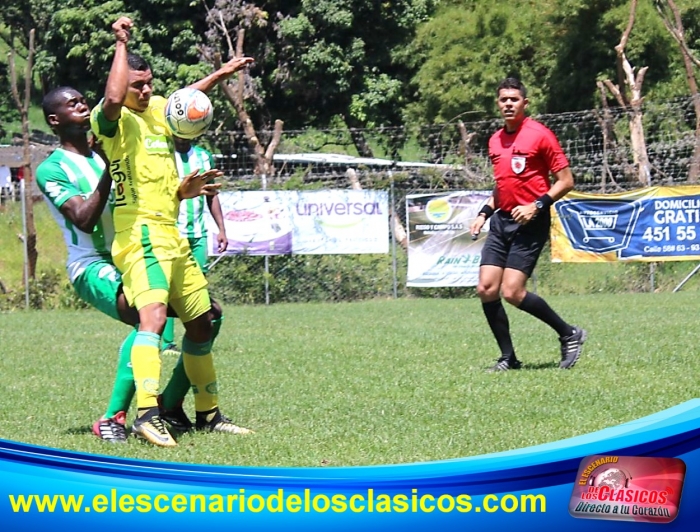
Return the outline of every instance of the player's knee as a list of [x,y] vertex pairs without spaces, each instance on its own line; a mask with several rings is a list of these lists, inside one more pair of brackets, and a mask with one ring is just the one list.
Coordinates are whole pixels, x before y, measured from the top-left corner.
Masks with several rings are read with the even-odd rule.
[[519,306],[523,299],[525,295],[525,290],[518,286],[510,286],[504,285],[502,288],[502,295],[505,300],[510,304],[515,306]]
[[158,334],[162,334],[167,318],[167,307],[163,304],[151,304],[144,307],[139,310],[139,331],[152,332]]
[[192,341],[197,343],[201,343],[211,340],[212,326],[211,319],[208,312],[184,324],[187,338]]
[[498,296],[498,288],[494,283],[479,282],[476,289],[477,295],[482,301],[487,300],[491,300]]

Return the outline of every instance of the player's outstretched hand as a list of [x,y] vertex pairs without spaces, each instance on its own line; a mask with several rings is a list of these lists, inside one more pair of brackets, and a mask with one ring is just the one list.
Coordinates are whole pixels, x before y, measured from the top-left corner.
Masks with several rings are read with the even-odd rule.
[[252,57],[243,57],[236,57],[230,60],[221,67],[222,72],[225,76],[229,76],[240,70],[255,61]]
[[130,37],[130,31],[133,26],[132,20],[128,17],[122,16],[117,19],[112,25],[112,30],[115,36],[115,39],[119,42],[128,42]]
[[177,197],[181,200],[197,197],[202,195],[207,196],[212,196],[216,195],[221,187],[221,183],[211,183],[213,179],[223,176],[223,172],[215,169],[211,169],[201,173],[197,170],[185,176],[182,181],[178,190]]

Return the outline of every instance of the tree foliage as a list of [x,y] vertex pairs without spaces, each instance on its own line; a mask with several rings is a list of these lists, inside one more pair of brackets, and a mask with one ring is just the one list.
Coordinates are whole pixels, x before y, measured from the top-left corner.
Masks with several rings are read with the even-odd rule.
[[[508,3],[495,3],[446,1],[430,21],[421,26],[412,47],[414,60],[419,66],[413,82],[417,97],[406,109],[411,120],[430,123],[447,121],[468,113],[490,116],[494,113],[494,90],[499,80],[509,75],[517,75],[529,86],[532,112],[561,112],[593,108],[597,103],[596,80],[604,78],[617,79],[614,48],[627,21],[629,10],[629,0],[514,0]],[[651,2],[640,2],[637,20],[627,48],[628,57],[634,64],[648,66],[647,95],[667,98],[685,94],[681,59]],[[678,1],[687,19],[690,46],[697,46],[698,8],[692,0]]]
[[[392,3],[362,0],[4,0],[0,15],[5,40],[17,41],[21,49],[31,28],[36,29],[36,71],[41,81],[40,92],[60,84],[76,85],[94,101],[102,93],[114,47],[109,25],[119,15],[130,15],[136,23],[132,47],[148,59],[157,77],[156,91],[165,93],[197,79],[212,69],[204,55],[218,52],[226,60],[231,40],[235,41],[237,29],[245,29],[245,53],[256,58],[249,94],[250,113],[263,125],[282,118],[289,129],[327,126],[341,121],[350,127],[396,125],[403,121],[425,124],[494,115],[494,87],[506,75],[520,76],[529,88],[533,112],[564,112],[597,106],[596,80],[617,78],[614,47],[626,22],[630,0],[512,0],[508,2],[485,2],[477,0],[398,0]],[[649,66],[645,87],[647,98],[665,99],[688,94],[679,49],[663,25],[652,0],[642,0],[626,52],[635,66]],[[700,55],[700,7],[696,0],[677,0],[689,49]],[[219,122],[233,128],[236,116],[219,104]],[[228,37],[219,27],[223,23],[230,31]]]

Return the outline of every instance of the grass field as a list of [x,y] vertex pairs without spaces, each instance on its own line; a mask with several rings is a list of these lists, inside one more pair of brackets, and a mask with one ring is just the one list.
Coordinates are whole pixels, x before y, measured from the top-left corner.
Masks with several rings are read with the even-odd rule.
[[[491,375],[484,371],[496,359],[495,345],[476,300],[407,300],[336,304],[304,304],[226,308],[226,320],[215,349],[223,410],[237,422],[258,432],[249,438],[206,434],[182,435],[176,449],[159,449],[132,439],[125,445],[108,445],[91,436],[89,425],[106,407],[118,345],[128,329],[94,311],[54,311],[0,314],[0,342],[3,352],[0,374],[0,438],[87,452],[166,461],[265,466],[335,466],[403,463],[454,458],[518,448],[579,435],[642,417],[698,396],[699,357],[694,293],[552,296],[549,302],[564,315],[590,331],[580,363],[571,371],[558,370],[558,343],[553,332],[529,316],[510,310],[517,353],[525,364],[523,370]],[[185,406],[191,413],[193,406],[190,397]],[[175,362],[166,358],[164,370]]]

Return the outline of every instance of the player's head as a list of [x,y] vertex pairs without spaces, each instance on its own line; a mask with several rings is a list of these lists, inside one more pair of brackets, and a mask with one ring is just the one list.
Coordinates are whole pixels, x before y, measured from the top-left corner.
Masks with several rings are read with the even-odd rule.
[[187,153],[190,149],[192,144],[192,140],[182,138],[175,135],[173,135],[173,139],[175,148],[177,152],[183,153]]
[[525,111],[528,105],[527,92],[523,83],[518,78],[508,77],[499,84],[497,90],[497,104],[500,112],[506,122],[508,129],[516,126],[525,118]]
[[141,56],[129,52],[127,55],[127,63],[129,68],[128,85],[128,89],[124,105],[128,108],[138,112],[145,111],[148,107],[152,93],[153,74],[149,65]]
[[62,86],[52,90],[44,96],[42,103],[42,107],[45,119],[50,128],[60,135],[65,134],[86,134],[90,129],[90,108],[87,103],[84,96],[74,88],[67,86]]
[[499,83],[497,90],[497,97],[499,96],[502,89],[515,89],[519,91],[523,99],[527,99],[527,91],[525,86],[518,78],[512,77],[508,77],[503,80]]

